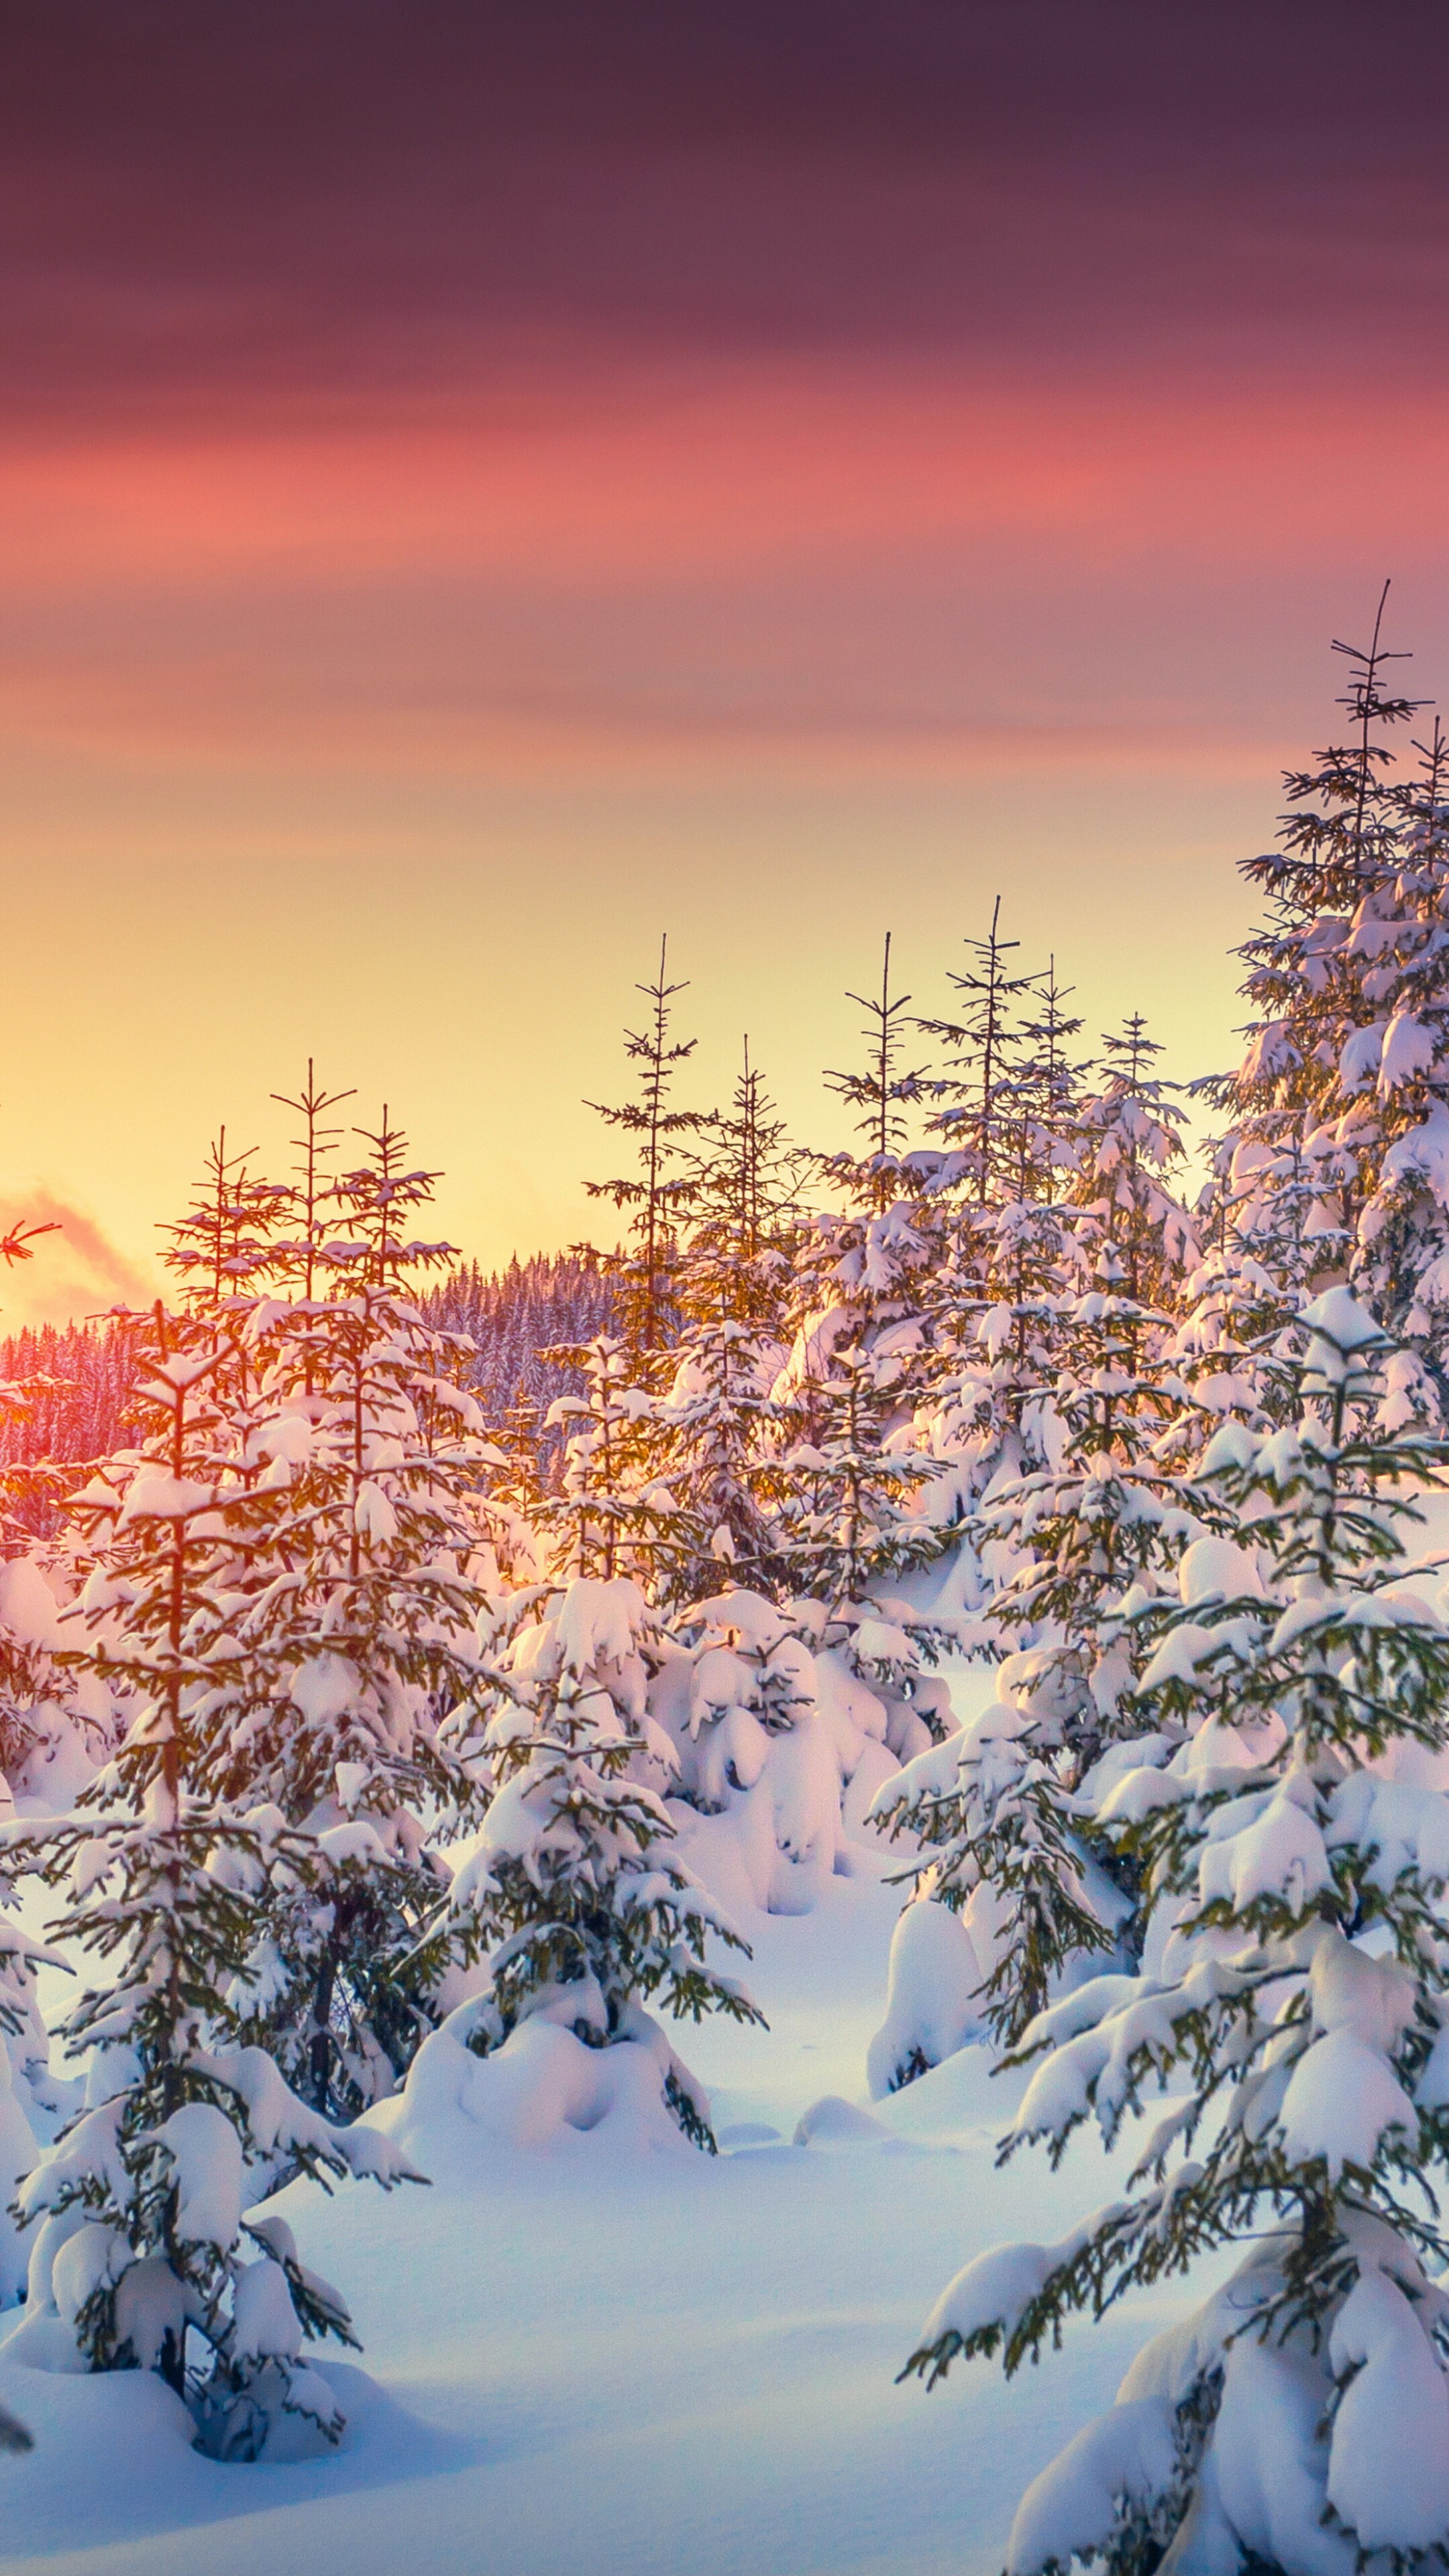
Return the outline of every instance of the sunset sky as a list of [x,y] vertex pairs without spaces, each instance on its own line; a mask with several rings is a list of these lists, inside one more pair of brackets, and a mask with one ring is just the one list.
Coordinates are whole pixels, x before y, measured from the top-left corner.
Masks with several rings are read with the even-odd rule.
[[667,929],[704,1102],[728,1086],[742,1033],[803,1132],[837,1140],[818,1068],[843,1062],[885,929],[924,1012],[996,896],[1028,959],[1054,952],[1096,1029],[1140,1004],[1186,1076],[1224,1059],[1235,1015],[1230,947],[1252,917],[1233,864],[1271,839],[1283,765],[1334,734],[1332,637],[1367,630],[1382,580],[1420,692],[1449,698],[1447,12],[1433,5],[1168,6],[965,0],[513,0],[37,0],[5,11],[0,110],[0,788],[6,968],[0,1031],[0,1209],[68,1212],[29,1269],[0,1282],[4,1323],[103,1305],[152,1283],[156,1221],[176,1211],[216,1124],[276,1160],[306,1055],[370,1114],[385,1096],[442,1183],[442,1223],[486,1263],[572,1240],[593,1222],[579,1179],[610,1161],[581,1098],[616,1092],[621,1023]]

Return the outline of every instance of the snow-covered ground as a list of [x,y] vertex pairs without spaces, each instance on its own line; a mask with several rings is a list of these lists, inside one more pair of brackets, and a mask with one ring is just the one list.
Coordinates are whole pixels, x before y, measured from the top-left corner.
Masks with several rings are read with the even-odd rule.
[[[1133,2350],[1174,2301],[1073,2330],[1063,2354],[1007,2385],[991,2365],[960,2366],[934,2395],[894,2380],[935,2297],[966,2256],[1000,2237],[1057,2237],[1075,2213],[1112,2195],[1113,2175],[1088,2143],[1056,2178],[1030,2153],[997,2174],[991,2148],[1014,2097],[970,2049],[874,2112],[865,2112],[865,2045],[882,2012],[895,1893],[864,1880],[838,1880],[813,1914],[753,1919],[751,1985],[771,2019],[769,2034],[712,2026],[681,2033],[684,2056],[711,2087],[724,2153],[639,2153],[600,2129],[527,2154],[454,2134],[430,2187],[384,2196],[358,2183],[329,2200],[307,2185],[284,2196],[304,2257],[346,2290],[365,2348],[362,2369],[327,2365],[352,2420],[340,2454],[304,2466],[219,2466],[191,2452],[180,2408],[154,2375],[67,2379],[0,2363],[0,2396],[36,2433],[32,2456],[0,2463],[1,2566],[115,2576],[508,2576],[968,2576],[1000,2569],[1012,2509],[1031,2476],[1111,2394]],[[803,2113],[832,2094],[859,2107],[820,2114],[810,2144],[793,2143]]]

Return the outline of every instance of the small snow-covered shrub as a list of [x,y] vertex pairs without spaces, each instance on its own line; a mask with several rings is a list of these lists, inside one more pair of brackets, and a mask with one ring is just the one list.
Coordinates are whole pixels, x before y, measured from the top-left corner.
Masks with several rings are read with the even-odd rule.
[[657,2059],[657,2085],[681,2131],[712,2151],[708,2103],[644,2008],[656,1997],[675,2018],[717,2010],[744,2021],[762,2018],[741,1988],[706,1960],[708,1941],[748,1954],[747,1945],[676,1856],[677,1832],[660,1792],[675,1771],[671,1742],[648,1714],[649,1651],[657,1628],[635,1583],[580,1578],[537,1601],[492,1668],[492,1709],[482,1742],[497,1785],[472,1851],[462,1861],[431,1943],[435,1952],[486,1969],[486,1986],[453,2022],[476,2054],[506,2053],[516,2034],[535,2019],[557,2022],[588,2050],[638,2045]]

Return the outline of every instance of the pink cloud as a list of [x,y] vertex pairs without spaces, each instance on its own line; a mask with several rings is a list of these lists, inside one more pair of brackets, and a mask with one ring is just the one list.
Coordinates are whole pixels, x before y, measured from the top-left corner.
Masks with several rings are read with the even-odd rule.
[[0,1336],[43,1323],[60,1325],[120,1304],[131,1306],[148,1303],[155,1292],[154,1283],[113,1243],[93,1220],[43,1186],[22,1196],[0,1195],[0,1237],[13,1226],[54,1226],[59,1230],[39,1236],[30,1246],[31,1258],[0,1268]]

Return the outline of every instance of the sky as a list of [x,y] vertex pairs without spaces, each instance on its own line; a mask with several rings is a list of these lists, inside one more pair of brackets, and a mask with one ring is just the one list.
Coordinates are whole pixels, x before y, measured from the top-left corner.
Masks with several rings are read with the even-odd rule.
[[384,1099],[439,1182],[441,1225],[487,1265],[600,1228],[581,1181],[613,1167],[586,1101],[619,1096],[624,1025],[667,931],[695,1106],[725,1093],[744,1037],[801,1134],[842,1141],[819,1069],[846,1062],[887,929],[906,986],[929,1017],[997,896],[1026,964],[1053,956],[1095,1031],[1142,1007],[1184,1078],[1228,1060],[1250,903],[1235,864],[1272,840],[1283,768],[1336,734],[1333,638],[1367,631],[1382,582],[1420,694],[1449,696],[1448,193],[1443,145],[1449,21],[1440,3],[1057,0],[528,0],[6,0],[0,111],[0,702],[0,1209],[63,1220],[0,1286],[0,1327],[154,1292],[157,1222],[178,1211],[217,1127],[276,1167],[308,1055],[370,1125]]

